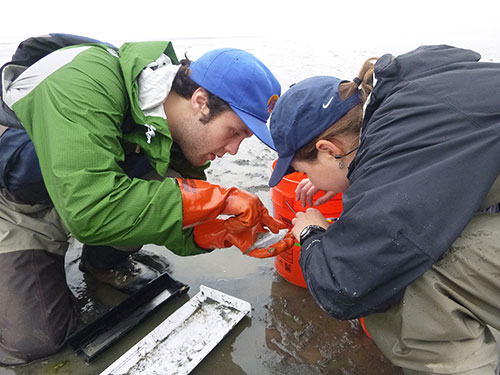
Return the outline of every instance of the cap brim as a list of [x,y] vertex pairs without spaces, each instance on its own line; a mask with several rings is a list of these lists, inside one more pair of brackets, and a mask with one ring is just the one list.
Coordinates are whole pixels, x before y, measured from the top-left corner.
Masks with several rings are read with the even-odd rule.
[[276,186],[286,174],[293,172],[294,171],[290,169],[290,165],[294,157],[294,154],[287,156],[283,157],[279,157],[275,165],[271,176],[268,185],[272,187]]
[[258,138],[265,144],[269,147],[275,150],[274,142],[273,142],[269,128],[265,122],[247,113],[236,108],[231,107],[238,116],[247,126],[255,135]]

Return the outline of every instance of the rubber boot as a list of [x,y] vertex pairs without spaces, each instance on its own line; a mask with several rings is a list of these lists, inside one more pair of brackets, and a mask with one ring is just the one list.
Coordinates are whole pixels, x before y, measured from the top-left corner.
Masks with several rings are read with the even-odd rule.
[[79,266],[80,271],[90,274],[96,280],[111,286],[118,290],[128,294],[133,294],[150,282],[162,274],[168,271],[169,265],[167,260],[147,251],[124,252],[109,246],[97,246],[83,245],[81,259]]

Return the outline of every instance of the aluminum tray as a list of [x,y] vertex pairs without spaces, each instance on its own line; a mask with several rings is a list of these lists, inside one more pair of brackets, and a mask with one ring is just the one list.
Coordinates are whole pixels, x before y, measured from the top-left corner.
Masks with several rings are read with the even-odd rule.
[[198,293],[106,369],[100,375],[108,375],[138,374],[147,375],[180,375],[189,374],[203,359],[245,315],[250,316],[251,312],[251,307],[250,303],[202,285]]

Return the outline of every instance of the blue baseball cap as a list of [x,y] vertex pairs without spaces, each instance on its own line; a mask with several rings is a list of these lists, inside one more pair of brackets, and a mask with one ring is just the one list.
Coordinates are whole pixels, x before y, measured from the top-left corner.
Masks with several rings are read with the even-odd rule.
[[269,117],[281,93],[281,87],[278,81],[266,66],[252,54],[242,50],[229,48],[211,50],[190,64],[191,73],[190,78],[200,86],[228,103],[231,108],[255,135],[268,146],[275,149],[267,123]]
[[270,129],[275,148],[278,153],[278,159],[269,181],[269,186],[273,187],[278,184],[284,175],[294,171],[289,167],[297,150],[306,145],[330,127],[361,101],[357,93],[343,100],[339,96],[339,84],[345,81],[334,77],[326,76],[316,76],[304,80],[290,87],[278,100],[270,120]]

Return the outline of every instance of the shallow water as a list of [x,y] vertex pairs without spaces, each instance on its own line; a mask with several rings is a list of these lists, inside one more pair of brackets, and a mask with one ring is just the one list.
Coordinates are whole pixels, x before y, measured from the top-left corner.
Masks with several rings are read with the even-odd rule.
[[[49,359],[26,366],[0,369],[0,375],[79,374],[97,374],[105,368],[200,290],[201,284],[250,302],[252,306],[252,318],[245,317],[194,370],[193,374],[395,374],[401,373],[386,361],[372,342],[364,334],[356,321],[337,321],[327,316],[314,302],[306,289],[290,284],[275,271],[273,259],[260,260],[244,256],[235,248],[214,251],[210,254],[181,258],[155,246],[148,246],[148,250],[164,254],[171,263],[173,277],[189,285],[189,293],[169,303],[88,365],[68,347]],[[84,315],[87,321],[100,310],[104,310],[122,299],[123,295],[107,287],[95,285],[91,279],[83,278],[77,267],[79,245],[73,247],[69,255],[68,270],[75,293],[83,301],[87,301]]]
[[[356,321],[339,321],[331,318],[316,305],[306,289],[290,284],[276,272],[273,259],[261,260],[242,255],[237,248],[216,250],[209,254],[181,258],[160,247],[148,245],[145,250],[165,256],[170,263],[171,276],[190,286],[189,293],[167,304],[88,365],[68,347],[50,358],[30,365],[13,368],[0,368],[0,375],[81,374],[97,374],[143,337],[168,316],[199,291],[200,285],[205,285],[250,302],[252,306],[252,318],[244,318],[205,359],[192,374],[304,374],[401,374],[400,370],[388,363],[373,343],[364,334]],[[231,46],[251,51],[267,64],[281,82],[284,91],[292,83],[316,74],[330,74],[352,79],[366,58],[389,51],[399,53],[412,49],[428,40],[408,42],[406,46],[382,46],[358,49],[337,46],[333,41],[329,44],[303,43],[293,40],[273,40],[245,38],[222,38],[218,39],[198,39],[173,41],[179,57],[186,51],[192,59],[212,48]],[[211,182],[240,187],[258,195],[271,211],[272,207],[267,182],[275,153],[253,138],[244,142],[238,155],[217,160],[208,173]],[[78,270],[79,244],[74,244],[67,256],[68,283],[81,302],[84,322],[88,322],[122,300],[125,296],[110,288],[96,284]],[[0,57],[4,62],[14,50],[16,43],[0,44]],[[493,50],[495,46],[486,46],[490,49],[481,50],[487,59],[500,60]],[[444,40],[440,42],[457,45],[456,41]]]

